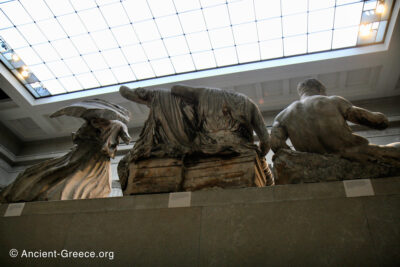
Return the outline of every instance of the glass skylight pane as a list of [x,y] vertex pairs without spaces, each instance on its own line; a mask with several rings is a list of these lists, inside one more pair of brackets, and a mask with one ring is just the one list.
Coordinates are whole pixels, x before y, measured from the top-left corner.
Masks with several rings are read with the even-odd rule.
[[190,51],[193,52],[203,51],[211,49],[210,41],[208,36],[207,32],[201,32],[197,33],[186,35],[186,37],[189,47]]
[[225,28],[223,28],[210,31],[209,32],[210,38],[213,48],[219,48],[228,46],[232,46],[234,45],[234,41],[231,28],[229,27]]
[[86,54],[94,52],[98,50],[95,44],[89,36],[90,35],[84,34],[86,35],[81,35],[73,37],[71,37],[71,40],[77,48],[79,50],[80,54]]
[[31,23],[33,22],[31,18],[20,3],[17,1],[10,1],[1,4],[1,8],[3,11],[12,22],[16,25]]
[[181,12],[193,10],[200,9],[200,5],[198,0],[174,0],[174,3],[176,8],[178,12]]
[[134,63],[141,62],[149,60],[148,59],[145,54],[141,46],[139,45],[135,45],[131,46],[123,47],[122,50],[127,59],[129,63]]
[[272,19],[260,21],[257,22],[258,34],[260,41],[265,40],[273,39],[282,37],[282,29],[281,18],[275,18],[277,19]]
[[41,0],[34,0],[36,1],[28,0],[20,0],[21,4],[25,7],[25,9],[29,11],[29,13],[35,21],[37,21],[51,18],[54,16],[50,10],[45,3]]
[[54,41],[51,43],[56,50],[62,58],[67,58],[72,57],[79,56],[79,53],[75,48],[72,43],[69,39],[63,39],[55,41]]
[[30,66],[29,68],[37,77],[40,81],[43,81],[53,79],[56,77],[53,75],[45,64],[40,64],[38,65]]
[[19,27],[20,32],[21,32],[27,41],[31,44],[36,44],[46,42],[47,40],[43,34],[40,31],[36,25],[37,24],[26,24],[28,25],[23,25]]
[[156,75],[157,76],[163,76],[171,74],[174,74],[175,72],[170,60],[168,58],[166,59],[162,59],[151,61],[151,64],[153,68]]
[[206,52],[193,53],[192,56],[197,70],[198,69],[203,69],[212,68],[216,67],[216,65],[213,53],[210,51],[204,51]]
[[52,19],[48,20],[37,22],[37,24],[42,31],[46,38],[51,41],[54,40],[63,38],[67,38],[67,36],[65,32],[61,27],[56,19]]
[[161,40],[157,40],[159,41],[155,41],[147,43],[143,43],[142,46],[147,56],[150,60],[155,59],[161,58],[168,57],[168,55]]
[[216,60],[218,66],[224,66],[236,64],[238,63],[237,59],[236,50],[234,47],[226,47],[228,48],[223,48],[214,50],[214,52]]
[[0,29],[9,28],[7,27],[11,27],[14,25],[11,22],[5,15],[0,8]]
[[129,24],[130,22],[120,2],[117,3],[100,7],[101,11],[107,22],[110,27],[114,27],[115,26]]
[[58,80],[50,80],[48,81],[42,81],[43,84],[46,89],[53,95],[61,94],[66,93],[66,91],[63,87],[59,82]]
[[137,34],[140,41],[143,42],[149,41],[156,40],[160,38],[155,22],[152,20],[148,21],[134,24],[134,28]]
[[173,15],[175,16],[169,16],[156,19],[156,22],[161,35],[163,38],[168,37],[175,36],[183,34],[178,17],[179,16]]
[[359,3],[341,6],[336,8],[335,16],[335,20],[334,27],[337,28],[346,27],[350,26],[357,25],[360,23],[361,14],[363,5],[363,3]]
[[121,2],[121,0],[96,0],[96,1],[99,6],[103,6],[111,3],[117,2]]
[[336,4],[337,6],[351,3],[360,2],[363,0],[336,0]]
[[79,15],[87,29],[90,31],[102,30],[103,29],[108,28],[108,27],[103,17],[98,8],[97,8],[86,10],[79,12]]
[[144,62],[140,63],[134,64],[132,66],[134,73],[138,79],[144,79],[154,77],[155,74],[154,73],[149,62]]
[[76,74],[88,72],[90,71],[86,64],[82,59],[81,57],[76,57],[72,58],[69,58],[64,60],[64,63]]
[[283,19],[283,34],[284,36],[288,36],[302,34],[307,32],[307,16],[306,12],[301,14],[294,15],[288,16],[284,16]]
[[102,70],[94,71],[93,73],[97,79],[100,83],[101,86],[104,86],[117,83],[117,81],[113,75],[113,74],[109,69],[106,69]]
[[280,17],[281,15],[281,8],[280,1],[272,1],[258,0],[254,0],[254,3],[256,12],[256,16],[257,20],[260,20],[269,18]]
[[11,47],[15,49],[16,48],[28,46],[28,44],[22,35],[14,28],[9,28],[0,31],[0,36],[2,36],[5,40]]
[[46,63],[47,67],[53,72],[56,77],[62,77],[72,75],[71,71],[70,71],[64,63],[63,61],[53,61],[55,62],[50,62]]
[[15,51],[24,62],[24,63],[28,65],[32,65],[37,64],[42,62],[42,61],[34,51],[31,47],[24,47],[26,48],[15,49]]
[[133,72],[130,66],[122,66],[124,67],[113,68],[112,70],[117,79],[119,83],[123,83],[125,82],[132,81],[136,80]]
[[40,44],[33,46],[33,48],[44,61],[47,62],[51,61],[60,60],[60,57],[54,49],[49,43],[43,43],[45,44]]
[[106,31],[93,32],[91,35],[95,42],[98,48],[101,50],[109,49],[118,47],[118,45],[115,40],[110,30],[104,30]]
[[383,40],[383,38],[385,34],[385,30],[387,25],[387,21],[381,21],[379,24],[378,30],[377,31],[376,42],[382,42]]
[[282,57],[283,55],[283,50],[282,39],[274,39],[276,40],[271,40],[263,42],[260,43],[261,57],[262,60],[268,59]]
[[71,4],[73,5],[74,9],[78,11],[81,10],[92,8],[97,6],[96,2],[92,0],[70,0]]
[[100,85],[93,74],[91,73],[83,73],[85,74],[76,75],[76,77],[77,79],[84,88],[92,88],[99,87]]
[[227,26],[231,25],[230,24],[229,16],[228,11],[226,5],[222,5],[213,7],[203,9],[203,12],[206,23],[208,29],[212,29]]
[[309,9],[310,11],[314,10],[327,8],[332,7],[335,5],[335,0],[309,0],[308,5],[309,5]]
[[177,73],[187,72],[195,70],[195,67],[193,63],[192,57],[189,55],[180,55],[182,56],[171,57],[171,60],[175,69]]
[[306,12],[308,7],[308,1],[306,0],[281,0],[282,6],[282,15],[286,15],[304,12]]
[[176,12],[173,2],[170,0],[161,0],[163,1],[155,0],[147,0],[149,4],[151,10],[154,17],[166,16],[167,15],[175,14]]
[[355,27],[346,28],[342,29],[334,29],[332,49],[333,48],[334,49],[338,48],[345,47],[355,46],[357,41],[358,31],[359,26],[355,26]]
[[103,51],[102,53],[108,65],[108,66],[113,67],[121,66],[123,65],[127,65],[128,63],[125,59],[125,58],[120,49],[115,49],[111,50]]
[[327,31],[310,34],[308,36],[308,52],[313,52],[327,50],[331,49],[332,30],[331,32],[331,30]]
[[296,36],[292,37],[284,38],[284,54],[285,56],[289,56],[299,54],[303,54],[307,52],[307,37],[306,35],[302,35],[300,36]]
[[257,42],[258,40],[256,24],[254,22],[252,23],[241,24],[239,25],[233,26],[233,31],[235,43],[239,45],[240,44],[250,43]]
[[182,25],[182,27],[185,33],[190,33],[202,31],[206,30],[206,26],[204,20],[203,15],[201,11],[198,10],[196,11],[179,14],[180,21]]
[[130,19],[132,22],[136,22],[144,20],[153,18],[153,17],[147,4],[146,0],[137,0],[133,1],[123,1],[122,3],[126,10]]
[[95,54],[91,54],[82,56],[85,61],[91,70],[98,70],[108,68],[108,66],[106,62],[104,60],[100,53],[93,53]]
[[76,14],[74,13],[75,14],[71,14],[63,16],[57,17],[58,20],[63,28],[69,36],[72,36],[84,33],[88,32],[87,31]]
[[363,10],[371,10],[376,8],[377,2],[378,1],[375,0],[371,1],[365,1],[363,8]]
[[131,25],[127,25],[125,26],[124,26],[113,28],[111,30],[116,40],[120,46],[125,46],[138,43],[139,42],[133,29]]
[[229,13],[231,21],[233,25],[252,21],[255,21],[255,16],[254,11],[253,0],[244,0],[242,1],[232,2],[228,4]]
[[238,56],[239,62],[242,63],[260,60],[260,56],[258,43],[251,43],[253,44],[239,45],[236,48]]
[[54,15],[58,16],[66,14],[72,13],[75,11],[68,0],[45,0],[47,4],[50,8],[54,14]]
[[311,32],[321,31],[325,30],[332,29],[333,25],[334,13],[334,8],[328,8],[330,9],[325,9],[309,13],[308,24],[308,31]]
[[189,52],[188,46],[187,46],[185,38],[182,36],[178,36],[180,37],[173,37],[165,39],[164,38],[164,43],[167,49],[169,55],[172,56],[180,55],[184,54],[188,54]]
[[217,5],[224,4],[227,2],[224,0],[200,0],[201,6],[204,7],[212,6]]
[[81,90],[82,88],[82,87],[79,83],[77,79],[73,76],[68,76],[70,77],[64,77],[59,79],[59,81],[64,87],[68,92],[72,92],[74,91]]

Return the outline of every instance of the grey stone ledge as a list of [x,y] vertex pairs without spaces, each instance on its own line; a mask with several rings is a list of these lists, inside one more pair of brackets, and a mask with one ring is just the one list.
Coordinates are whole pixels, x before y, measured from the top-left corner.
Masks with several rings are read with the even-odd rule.
[[[347,198],[342,181],[302,184],[279,185],[270,187],[257,188],[221,189],[217,189],[191,192],[191,207],[221,206],[226,205],[237,205],[255,203],[277,202],[288,201],[299,201],[317,199]],[[21,216],[28,215],[88,213],[121,211],[149,209],[168,209],[169,193],[162,194],[152,194],[105,198],[99,199],[74,200],[39,202],[27,202]],[[392,177],[388,178],[371,179],[371,183],[375,192],[375,196],[390,195],[400,195],[400,177]],[[0,204],[0,215],[3,216],[9,204]]]

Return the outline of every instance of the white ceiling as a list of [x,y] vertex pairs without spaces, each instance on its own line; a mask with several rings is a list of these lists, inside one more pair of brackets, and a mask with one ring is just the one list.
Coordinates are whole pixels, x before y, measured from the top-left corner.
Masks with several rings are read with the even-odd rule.
[[380,6],[376,0],[192,0],[13,0],[0,1],[0,36],[3,40],[0,58],[37,98],[124,83],[234,65],[376,43],[382,42],[392,10],[393,0],[386,0]]
[[[309,55],[293,57],[265,62],[243,65],[221,69],[219,73],[213,74],[207,71],[162,79],[155,81],[149,80],[136,85],[146,87],[163,87],[168,88],[174,84],[181,83],[196,86],[205,86],[231,89],[245,94],[257,102],[262,111],[280,110],[293,101],[297,99],[296,86],[298,82],[308,77],[314,77],[319,79],[328,87],[328,94],[337,94],[352,100],[368,99],[400,95],[400,31],[398,15],[400,2],[396,1],[391,22],[385,43],[372,46],[361,47]],[[132,115],[129,125],[132,128],[141,126],[147,117],[148,111],[145,106],[130,102],[121,97],[117,91],[119,87],[109,87],[96,92],[92,90],[74,93],[67,98],[61,95],[43,99],[35,100],[3,65],[0,65],[0,88],[9,95],[11,99],[0,101],[0,121],[18,136],[22,141],[39,140],[67,136],[81,126],[82,120],[74,118],[64,117],[52,119],[48,115],[62,107],[85,98],[102,98],[121,105],[129,109]]]

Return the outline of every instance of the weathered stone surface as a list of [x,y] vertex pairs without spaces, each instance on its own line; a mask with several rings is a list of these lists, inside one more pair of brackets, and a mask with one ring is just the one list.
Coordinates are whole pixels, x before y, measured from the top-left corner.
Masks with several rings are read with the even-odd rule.
[[[223,188],[227,184],[235,187],[235,177],[241,177],[241,169],[237,174],[231,173],[232,179],[221,172],[221,177],[206,178],[202,176],[211,177],[210,170],[222,168],[231,164],[236,164],[217,159],[213,166],[205,167],[217,157],[232,157],[249,153],[257,153],[261,160],[261,168],[267,176],[271,176],[270,171],[264,157],[269,152],[269,135],[262,116],[256,104],[245,95],[232,91],[213,88],[197,88],[180,85],[176,85],[169,89],[139,88],[132,90],[124,86],[120,87],[120,92],[123,97],[138,103],[147,105],[151,110],[137,141],[132,149],[118,164],[118,173],[122,188],[126,188],[127,180],[136,177],[135,183],[146,183],[143,179],[147,177],[142,168],[144,160],[150,159],[155,161],[163,167],[172,159],[185,158],[185,171],[193,174],[198,185],[188,186],[188,190],[197,190],[197,187],[210,187],[214,184]],[[158,190],[176,191],[177,187],[182,188],[187,185],[180,185],[178,180],[174,182],[170,181],[172,176],[161,174],[160,179],[156,179],[155,165],[150,173],[154,183],[161,183]],[[197,174],[195,170],[198,164],[206,168],[205,174]],[[253,132],[257,134],[259,141],[259,147],[254,143]],[[171,167],[167,167],[166,172],[172,171]],[[158,157],[167,161],[156,161]],[[187,164],[195,167],[187,169]],[[243,181],[237,182],[243,186]],[[185,173],[186,180],[189,173]],[[195,156],[195,161],[190,160]],[[178,177],[178,173],[173,176]],[[198,172],[202,172],[201,168]]]
[[48,160],[28,168],[23,172],[19,174],[15,181],[1,192],[0,197],[1,202],[12,202],[46,200],[62,200],[107,197],[111,190],[111,166],[110,161],[115,155],[120,139],[128,143],[130,139],[125,122],[129,119],[129,112],[123,108],[103,100],[96,99],[79,102],[55,112],[51,117],[66,115],[82,118],[86,121],[73,136],[74,146],[69,153],[61,157]]
[[258,187],[266,186],[267,179],[257,155],[253,150],[248,153],[237,156],[217,156],[205,158],[187,158],[183,160],[170,158],[152,158],[130,163],[130,175],[125,189],[124,190],[124,195],[143,193],[176,192],[177,191],[191,191],[214,188],[230,188],[249,187],[253,186]]
[[379,178],[384,177],[396,176],[400,175],[400,167],[386,164],[381,162],[372,162],[364,163],[344,159],[337,155],[327,154],[323,155],[314,153],[301,152],[285,149],[280,149],[274,156],[273,160],[274,164],[273,172],[275,180],[275,184],[306,183],[355,179]]
[[300,100],[294,102],[278,114],[274,120],[273,126],[271,132],[271,148],[275,152],[282,148],[289,148],[285,141],[289,138],[294,147],[298,151],[325,154],[327,153],[344,155],[355,160],[364,160],[368,157],[370,158],[377,154],[382,157],[400,157],[400,150],[391,147],[387,148],[383,146],[370,146],[368,140],[358,135],[353,133],[346,121],[380,130],[387,128],[390,124],[384,114],[377,112],[373,112],[353,105],[347,100],[339,96],[327,96],[325,87],[322,83],[315,79],[308,79],[303,82],[299,83],[297,88],[300,98]]

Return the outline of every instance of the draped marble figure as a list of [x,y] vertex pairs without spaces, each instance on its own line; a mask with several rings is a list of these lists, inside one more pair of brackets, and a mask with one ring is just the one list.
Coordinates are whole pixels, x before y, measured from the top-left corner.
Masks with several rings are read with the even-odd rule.
[[[147,105],[150,109],[150,114],[134,147],[120,162],[118,166],[118,173],[123,189],[126,180],[129,175],[129,163],[142,159],[153,157],[168,157],[179,158],[190,155],[236,155],[249,150],[256,150],[262,159],[269,151],[269,135],[260,112],[256,104],[245,95],[232,91],[210,88],[196,88],[177,84],[170,89],[146,89],[142,88],[132,89],[122,86],[119,91],[123,97],[138,103]],[[259,148],[254,144],[253,131],[255,131],[260,140]],[[269,173],[269,168],[263,160],[265,170]]]
[[51,117],[57,117],[63,115],[78,117],[86,120],[73,136],[74,146],[69,153],[61,157],[48,160],[27,168],[24,172],[20,173],[14,182],[7,186],[0,196],[1,202],[14,202],[27,201],[81,199],[107,197],[111,191],[111,171],[110,158],[114,158],[120,139],[129,144],[130,139],[126,124],[129,120],[129,112],[121,107],[103,100],[96,99],[79,102],[62,109],[52,114]]

